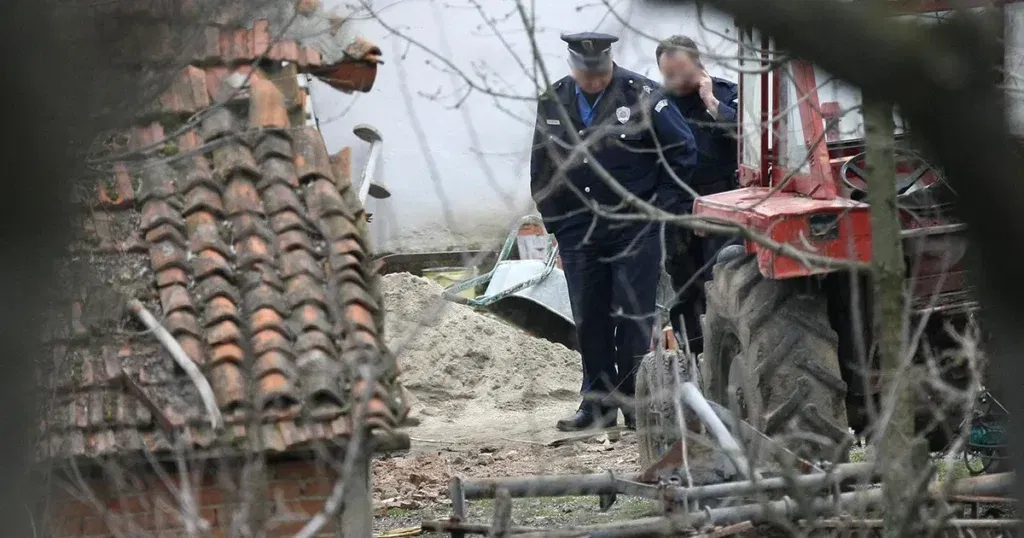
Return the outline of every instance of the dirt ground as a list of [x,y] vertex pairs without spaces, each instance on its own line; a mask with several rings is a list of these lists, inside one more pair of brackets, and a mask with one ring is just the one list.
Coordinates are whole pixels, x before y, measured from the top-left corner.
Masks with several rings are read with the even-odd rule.
[[[625,432],[614,442],[604,435],[558,447],[547,447],[532,439],[508,437],[499,429],[493,430],[490,441],[483,441],[482,435],[475,441],[442,441],[417,436],[413,427],[413,449],[405,454],[381,457],[375,461],[373,472],[375,515],[375,531],[379,533],[398,528],[414,526],[426,519],[445,519],[451,515],[447,486],[451,477],[476,478],[549,474],[577,474],[607,471],[637,472],[637,454],[634,434]],[[595,523],[636,517],[657,510],[653,504],[635,499],[620,499],[609,513],[599,513],[597,498],[568,498],[564,499],[517,499],[514,503],[513,521],[519,525],[564,525],[580,523]],[[476,522],[490,522],[492,506],[491,501],[469,501],[470,518]]]
[[[384,275],[382,285],[385,307],[385,339],[397,358],[413,409],[412,414],[421,424],[404,430],[412,437],[412,448],[408,453],[383,456],[375,460],[373,482],[377,532],[418,525],[424,519],[446,519],[450,514],[447,486],[453,475],[465,478],[638,471],[636,440],[632,432],[603,435],[554,447],[547,445],[568,435],[554,430],[555,421],[575,410],[582,373],[578,354],[559,344],[536,338],[498,317],[440,299],[441,287],[431,281],[405,273]],[[632,518],[656,509],[648,502],[621,498],[608,513],[599,513],[597,498],[515,500],[513,518],[517,525],[564,525]],[[485,523],[491,520],[491,502],[469,501],[470,519]]]

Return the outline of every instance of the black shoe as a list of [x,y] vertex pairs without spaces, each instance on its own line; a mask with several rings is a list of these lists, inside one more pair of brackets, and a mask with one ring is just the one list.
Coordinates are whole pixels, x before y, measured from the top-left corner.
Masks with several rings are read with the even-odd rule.
[[582,405],[573,416],[559,420],[556,424],[556,430],[568,432],[581,431],[596,428],[611,428],[615,426],[617,421],[617,417],[615,413],[603,408],[589,405]]

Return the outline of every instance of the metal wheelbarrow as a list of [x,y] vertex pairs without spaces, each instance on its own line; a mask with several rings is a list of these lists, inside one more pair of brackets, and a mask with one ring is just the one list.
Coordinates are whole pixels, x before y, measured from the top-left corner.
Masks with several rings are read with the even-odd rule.
[[[532,215],[521,218],[507,237],[492,269],[485,274],[453,284],[443,290],[442,296],[449,301],[490,310],[534,335],[561,343],[571,348],[575,348],[575,328],[564,271],[556,266],[558,252],[551,235],[547,233],[548,253],[545,260],[520,259],[508,259],[520,229],[525,224],[543,224],[540,218]],[[458,294],[485,284],[485,293],[472,299]]]

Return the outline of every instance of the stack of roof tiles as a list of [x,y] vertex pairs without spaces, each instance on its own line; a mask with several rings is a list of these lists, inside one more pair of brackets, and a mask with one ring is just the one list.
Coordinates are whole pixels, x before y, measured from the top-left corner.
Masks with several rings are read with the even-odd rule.
[[[295,42],[270,43],[266,21],[258,21],[249,28],[218,28],[208,35],[209,49],[181,71],[153,109],[145,112],[126,136],[128,153],[148,158],[118,164],[82,202],[83,214],[73,246],[65,297],[74,297],[67,310],[60,309],[49,322],[46,338],[52,350],[56,372],[43,377],[54,398],[42,426],[42,457],[96,456],[142,450],[169,450],[179,441],[199,450],[229,447],[284,451],[319,441],[342,441],[354,432],[353,412],[359,395],[370,394],[366,423],[381,437],[396,438],[395,429],[408,412],[396,380],[396,365],[382,343],[382,310],[366,242],[363,211],[350,185],[347,150],[330,157],[318,130],[304,124],[304,95],[291,71],[280,70],[281,59],[312,67],[321,62],[318,53]],[[226,431],[213,431],[196,388],[152,335],[134,326],[122,307],[128,298],[138,298],[157,317],[208,379],[227,425]],[[363,51],[380,52],[360,41]]]

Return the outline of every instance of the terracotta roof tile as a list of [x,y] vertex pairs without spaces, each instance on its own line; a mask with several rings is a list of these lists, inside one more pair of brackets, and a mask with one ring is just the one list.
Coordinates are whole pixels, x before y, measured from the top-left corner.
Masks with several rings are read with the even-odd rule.
[[205,141],[210,142],[232,134],[238,130],[236,117],[229,111],[223,108],[215,108],[204,117],[200,125],[199,134]]
[[274,83],[260,78],[254,78],[250,80],[251,96],[249,114],[250,126],[257,128],[285,128],[290,125],[284,97]]
[[180,310],[187,310],[194,313],[195,309],[190,296],[186,288],[180,285],[166,287],[160,290],[160,300],[164,313],[174,312]]
[[309,275],[319,281],[323,281],[324,277],[323,269],[314,256],[310,252],[303,250],[293,250],[282,254],[281,259],[281,274],[284,279],[289,279],[296,276],[303,275]]
[[220,408],[228,410],[241,405],[245,400],[245,381],[240,367],[234,362],[227,361],[214,364],[211,368],[210,381]]
[[304,213],[304,207],[293,189],[287,183],[279,182],[268,185],[263,191],[263,196],[264,208],[268,215],[273,215],[282,211],[289,211],[297,214]]
[[244,175],[248,177],[259,177],[259,170],[252,155],[244,145],[236,141],[232,141],[221,145],[213,150],[213,157],[214,173],[219,177],[227,179],[237,175]]
[[238,323],[228,320],[212,325],[206,332],[206,340],[209,345],[214,346],[227,343],[237,344],[243,341],[242,333]]
[[209,327],[224,321],[231,321],[238,323],[241,321],[238,314],[237,305],[225,296],[216,296],[207,301],[205,307],[203,315],[204,321],[204,326]]
[[183,269],[174,267],[167,269],[156,274],[155,279],[158,288],[170,285],[179,284],[185,284],[189,281],[187,275]]
[[261,19],[254,21],[250,36],[250,49],[254,56],[258,56],[263,55],[269,51],[270,46],[272,39],[270,32],[270,24],[268,19]]
[[203,336],[203,331],[200,327],[196,315],[190,312],[180,310],[166,314],[163,321],[165,326],[172,335],[185,335],[199,337]]
[[263,210],[259,194],[252,182],[244,178],[240,178],[231,180],[224,194],[225,208],[228,216],[233,216],[250,213],[262,214]]
[[120,209],[128,207],[134,204],[134,187],[127,166],[123,163],[115,163],[114,170],[113,185],[108,185],[106,181],[100,181],[98,188],[99,199],[98,202],[101,207],[108,209]]
[[172,267],[176,267],[183,268],[187,267],[186,263],[187,253],[181,246],[171,241],[161,241],[153,245],[149,251],[152,269],[156,272]]
[[185,199],[185,203],[182,212],[186,217],[198,211],[206,212],[216,218],[224,216],[224,208],[222,204],[220,195],[217,191],[206,186],[198,186],[187,192]]
[[164,130],[162,124],[154,122],[147,125],[134,127],[130,130],[128,146],[132,150],[141,150],[152,146],[164,140],[165,136]]
[[[159,425],[167,422],[199,448],[248,443],[251,413],[258,413],[267,450],[287,450],[309,442],[347,436],[352,430],[349,392],[351,365],[376,361],[382,375],[371,406],[374,427],[390,433],[404,412],[400,394],[393,386],[394,361],[381,344],[379,296],[367,289],[375,282],[360,222],[362,211],[349,187],[347,153],[332,160],[315,128],[289,125],[284,92],[257,71],[247,88],[233,96],[240,106],[219,107],[205,117],[199,129],[178,137],[179,149],[199,151],[175,160],[144,163],[137,172],[119,167],[105,197],[88,203],[105,206],[91,222],[100,243],[116,246],[127,240],[119,230],[128,221],[131,235],[148,247],[143,254],[150,286],[147,305],[204,372],[231,427],[221,436],[210,430],[197,392],[151,334],[117,334],[117,344],[95,350],[66,331],[58,342],[64,360],[76,364],[79,374],[63,382],[66,398],[46,420],[44,448],[49,456],[97,456],[132,450],[170,451],[173,445]],[[194,105],[209,106],[211,96],[237,82],[245,70],[186,68],[162,102],[163,110],[185,113]],[[263,46],[265,26],[258,24],[252,32],[218,32],[217,41],[235,55],[253,53]],[[132,130],[128,140],[135,149],[160,144],[165,131],[160,123],[147,123]],[[126,389],[122,368],[147,396],[148,403]],[[277,51],[282,54],[299,53],[293,42]],[[117,212],[134,212],[134,220],[121,219]],[[76,317],[64,310],[65,328]]]
[[192,260],[192,269],[196,278],[205,279],[214,275],[228,275],[232,272],[230,263],[225,255],[213,249],[205,249],[198,252]]
[[181,115],[190,115],[209,106],[210,102],[206,87],[205,73],[200,69],[193,66],[185,66],[171,82],[170,86],[159,99],[159,112],[166,114]]
[[[315,177],[330,178],[332,174],[330,160],[322,137],[313,126],[305,126],[293,131],[294,143],[297,151],[294,158],[297,173],[300,183]],[[336,193],[336,188],[332,187]]]
[[278,404],[293,405],[298,403],[293,382],[280,372],[273,372],[258,377],[259,381],[257,389],[258,407],[262,409],[271,404],[277,402]]
[[161,225],[168,224],[180,230],[184,230],[184,223],[179,213],[168,203],[162,200],[154,200],[144,205],[142,209],[142,216],[141,231],[148,232]]
[[[293,163],[289,162],[295,157],[292,146],[292,139],[288,136],[281,132],[270,131],[261,137],[254,151],[254,156],[263,166],[262,172],[264,176],[271,175],[276,177],[286,178],[285,182],[297,186],[297,180],[291,180],[295,175]],[[285,168],[283,172],[272,173],[267,171],[274,167]],[[271,157],[277,157],[272,159],[268,162]]]
[[183,335],[178,337],[179,343],[188,356],[198,365],[203,365],[206,361],[203,344],[198,338],[190,335]]
[[240,364],[244,361],[244,352],[241,347],[235,344],[229,343],[216,346],[212,348],[211,363],[216,364],[223,361],[227,361]]
[[330,162],[332,170],[332,177],[339,189],[344,189],[351,186],[351,148],[347,146],[330,156]]
[[281,314],[274,308],[267,306],[261,306],[253,311],[250,320],[251,325],[254,332],[266,330],[276,330],[282,333],[284,325],[284,321]]

